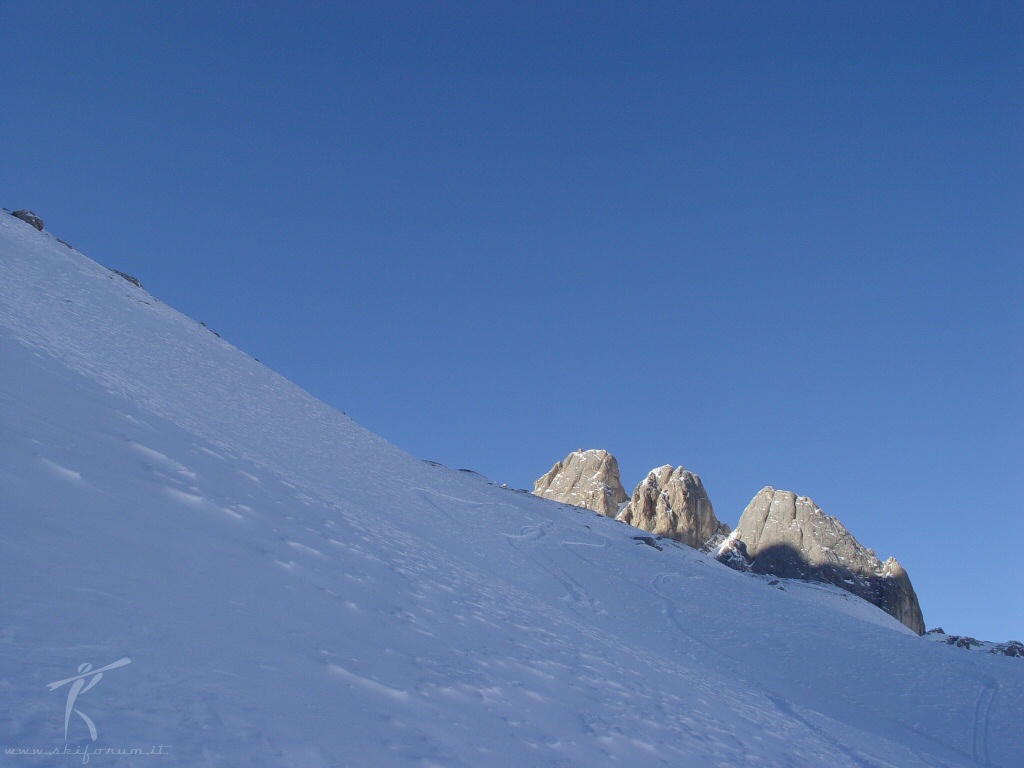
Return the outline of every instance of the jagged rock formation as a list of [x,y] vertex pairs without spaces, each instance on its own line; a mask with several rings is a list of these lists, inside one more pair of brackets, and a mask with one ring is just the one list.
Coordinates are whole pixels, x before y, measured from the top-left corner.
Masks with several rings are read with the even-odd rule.
[[674,468],[670,465],[665,465],[650,472],[645,480],[637,486],[627,507],[618,515],[618,519],[643,530],[676,540],[695,548],[709,548],[730,532],[729,528],[718,520],[699,476],[682,467]]
[[941,643],[955,647],[973,651],[976,650],[984,652],[1018,658],[1024,658],[1024,643],[1012,640],[1004,643],[996,643],[979,640],[970,636],[946,635],[942,628],[936,628],[927,632],[927,637]]
[[534,495],[592,510],[606,516],[615,517],[624,503],[629,499],[621,483],[617,461],[613,455],[603,450],[586,450],[582,449],[571,454],[562,461],[556,463],[550,471],[535,482]]
[[839,521],[825,514],[811,499],[769,487],[762,489],[746,508],[735,531],[717,519],[700,477],[682,467],[663,466],[651,471],[629,498],[622,487],[616,458],[604,450],[578,450],[567,457],[535,482],[534,495],[593,510],[645,531],[706,551],[716,550],[716,557],[728,566],[757,573],[829,583],[862,598],[886,611],[919,635],[926,630],[920,606],[907,572],[894,557],[882,563],[873,551],[862,546]]
[[43,222],[41,218],[33,212],[26,209],[21,209],[11,213],[11,215],[18,218],[34,227],[40,231],[44,230]]
[[719,549],[718,558],[731,567],[789,578],[797,578],[826,582],[846,590],[880,607],[920,635],[925,631],[921,609],[907,573],[893,557],[882,563],[872,550],[864,548],[837,519],[828,516],[809,498],[767,487],[759,492],[746,508],[737,527]]

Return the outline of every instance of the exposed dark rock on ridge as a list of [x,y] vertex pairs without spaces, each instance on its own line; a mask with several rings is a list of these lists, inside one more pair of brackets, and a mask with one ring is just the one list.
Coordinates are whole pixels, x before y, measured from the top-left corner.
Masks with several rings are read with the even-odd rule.
[[110,271],[115,274],[119,276],[130,283],[140,288],[144,288],[138,279],[133,276],[115,269],[111,269]]
[[928,638],[941,643],[955,647],[973,651],[979,651],[1011,657],[1024,658],[1024,643],[1012,640],[1004,643],[995,643],[979,640],[970,636],[948,635],[940,628],[929,630],[926,634]]
[[40,231],[44,229],[43,221],[38,215],[31,211],[26,209],[21,209],[11,213],[11,215],[24,221]]

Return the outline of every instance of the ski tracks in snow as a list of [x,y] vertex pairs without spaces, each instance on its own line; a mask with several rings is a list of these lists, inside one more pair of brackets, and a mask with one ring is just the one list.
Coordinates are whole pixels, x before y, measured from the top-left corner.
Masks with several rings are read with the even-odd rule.
[[990,759],[988,746],[990,717],[994,700],[999,690],[998,682],[991,680],[984,680],[982,689],[976,701],[972,733],[972,754],[975,764],[981,768],[987,768],[992,765]]
[[[577,613],[577,608],[581,607],[595,614],[606,613],[598,601],[592,598],[585,586],[572,576],[552,558],[539,557],[519,545],[524,542],[535,542],[545,537],[550,523],[544,523],[523,526],[517,535],[504,534],[510,545],[535,565],[553,578],[566,592],[564,599],[570,602],[570,609]],[[561,542],[562,546],[574,542]]]
[[[779,712],[803,726],[823,743],[832,745],[838,752],[848,758],[852,764],[861,768],[896,768],[897,764],[887,761],[881,762],[854,748],[829,728],[825,728],[812,722],[809,718],[803,715],[794,704],[777,695],[761,684],[743,674],[744,682],[751,690],[756,691]],[[664,572],[656,575],[651,581],[651,590],[663,601],[663,612],[669,622],[689,641],[706,649],[713,655],[733,665],[737,664],[737,660],[724,653],[720,647],[703,641],[695,634],[689,631],[680,620],[676,613],[675,603],[667,588],[669,581],[700,578],[699,576],[687,576],[678,572]],[[827,720],[827,716],[816,713]]]

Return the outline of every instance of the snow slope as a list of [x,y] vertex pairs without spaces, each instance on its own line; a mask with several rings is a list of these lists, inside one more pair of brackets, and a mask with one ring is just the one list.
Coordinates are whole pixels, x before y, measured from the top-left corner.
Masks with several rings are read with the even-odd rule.
[[[961,651],[919,639],[876,608],[835,589],[770,581],[734,572],[700,553],[664,541],[660,550],[636,539],[636,530],[602,517],[491,485],[478,476],[423,463],[363,429],[144,291],[16,219],[0,214],[0,738],[4,765],[55,765],[88,764],[156,766],[901,766],[1016,766],[1024,763],[1024,665],[1019,660]],[[73,683],[51,691],[46,686],[127,657],[131,663],[108,671],[65,712]],[[104,754],[103,750],[140,750],[135,756]],[[60,756],[16,753],[57,750]]]

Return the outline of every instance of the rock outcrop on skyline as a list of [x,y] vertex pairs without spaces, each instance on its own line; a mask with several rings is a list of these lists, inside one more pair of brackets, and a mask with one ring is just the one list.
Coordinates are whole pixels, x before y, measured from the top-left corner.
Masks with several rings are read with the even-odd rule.
[[929,639],[954,647],[972,651],[977,651],[1017,658],[1024,658],[1024,643],[1012,640],[1000,643],[980,640],[969,636],[949,635],[948,636],[941,627],[927,631],[925,636]]
[[620,481],[618,463],[614,456],[603,450],[585,450],[580,449],[555,464],[550,471],[535,482],[534,495],[588,509],[609,517],[616,517],[622,506],[630,499]]
[[571,454],[535,482],[534,495],[592,510],[654,534],[679,541],[693,547],[708,550],[718,545],[729,532],[729,527],[718,520],[699,476],[684,468],[668,465],[652,470],[629,497],[621,484],[617,459],[605,450],[580,450]]
[[34,227],[41,232],[44,228],[43,221],[38,215],[31,211],[26,209],[20,209],[22,210],[13,211],[11,215],[18,218]]
[[627,507],[619,514],[617,519],[640,529],[676,540],[695,548],[709,548],[719,543],[729,532],[729,528],[718,520],[699,476],[684,468],[665,465],[652,471],[636,488]]
[[787,578],[795,578],[825,582],[846,590],[880,607],[921,636],[925,630],[921,609],[907,573],[893,557],[882,563],[872,550],[864,548],[838,520],[827,515],[809,498],[767,487],[759,492],[746,508],[736,528],[719,549],[718,558],[731,567]]
[[663,466],[652,470],[629,497],[623,488],[616,458],[605,450],[576,450],[535,482],[534,495],[589,509],[658,536],[673,539],[694,548],[714,553],[718,560],[735,569],[780,577],[824,582],[839,587],[881,608],[918,634],[924,634],[925,626],[919,602],[907,572],[894,557],[882,562],[873,551],[862,546],[840,521],[825,514],[810,498],[766,486],[750,502],[733,531],[717,517],[700,477],[683,467]]

